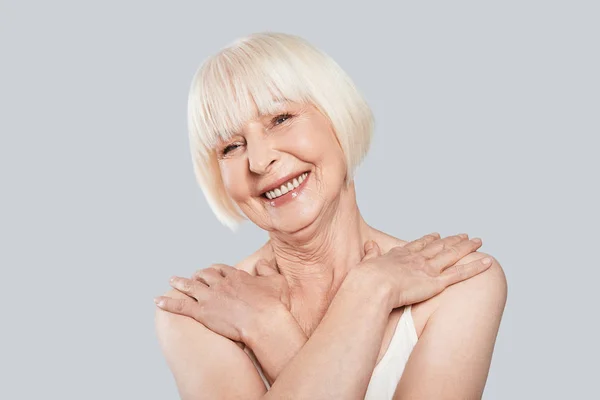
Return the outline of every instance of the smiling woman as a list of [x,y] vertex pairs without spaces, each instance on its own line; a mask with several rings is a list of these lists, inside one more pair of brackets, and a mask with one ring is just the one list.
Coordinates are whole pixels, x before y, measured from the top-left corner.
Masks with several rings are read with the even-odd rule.
[[343,70],[331,58],[297,36],[278,33],[259,33],[240,39],[205,61],[194,77],[189,97],[189,131],[195,174],[209,204],[219,220],[233,230],[244,217],[269,233],[269,241],[235,266],[219,264],[197,271],[191,278],[173,277],[170,283],[174,289],[157,298],[156,328],[162,348],[183,399],[342,398],[388,399],[421,398],[480,398],[483,391],[508,290],[502,269],[495,259],[477,251],[483,243],[464,234],[442,238],[436,232],[410,242],[395,238],[366,224],[356,204],[354,172],[368,150],[374,126],[371,110]]
[[[293,120],[305,120],[307,111],[314,115],[314,110],[305,110],[308,103],[318,110],[321,117],[326,119],[327,129],[322,121],[317,121],[321,130],[314,135],[322,134],[324,130],[333,130],[347,164],[346,185],[352,181],[354,171],[367,152],[373,130],[373,117],[370,109],[345,72],[328,56],[300,38],[285,34],[263,33],[241,39],[204,63],[194,77],[191,87],[188,105],[191,150],[198,182],[203,189],[209,204],[221,222],[233,228],[245,217],[236,204],[225,192],[216,159],[215,147],[236,137],[251,120],[255,123],[251,125],[269,132],[282,131],[286,134],[287,127],[280,127],[283,114],[291,115],[291,126],[299,125]],[[288,143],[304,139],[287,134]]]

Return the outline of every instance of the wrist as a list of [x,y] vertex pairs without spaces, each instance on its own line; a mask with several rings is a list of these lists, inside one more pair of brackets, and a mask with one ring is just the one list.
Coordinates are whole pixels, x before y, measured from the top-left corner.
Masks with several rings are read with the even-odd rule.
[[367,301],[374,302],[386,308],[391,312],[395,307],[393,299],[393,291],[389,280],[383,279],[380,273],[376,273],[371,267],[364,266],[359,268],[354,268],[349,272],[342,285],[346,291],[352,292],[357,296],[362,296]]

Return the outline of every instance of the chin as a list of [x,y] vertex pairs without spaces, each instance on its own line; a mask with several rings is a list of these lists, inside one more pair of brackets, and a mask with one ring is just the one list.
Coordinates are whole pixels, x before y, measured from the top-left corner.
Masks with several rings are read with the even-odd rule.
[[299,233],[305,229],[308,234],[311,230],[306,228],[316,227],[315,223],[320,216],[323,205],[321,201],[316,201],[309,199],[305,199],[308,201],[300,201],[293,204],[289,204],[278,209],[274,209],[270,211],[270,222],[267,230],[274,232],[279,232],[289,234]]

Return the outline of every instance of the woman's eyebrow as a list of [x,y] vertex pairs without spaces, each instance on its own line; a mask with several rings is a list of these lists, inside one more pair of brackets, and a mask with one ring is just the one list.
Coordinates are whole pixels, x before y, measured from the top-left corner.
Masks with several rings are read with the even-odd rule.
[[265,110],[266,112],[260,115],[263,116],[272,116],[286,110],[292,104],[294,103],[289,100],[285,99],[277,101],[275,101],[269,108],[269,110]]

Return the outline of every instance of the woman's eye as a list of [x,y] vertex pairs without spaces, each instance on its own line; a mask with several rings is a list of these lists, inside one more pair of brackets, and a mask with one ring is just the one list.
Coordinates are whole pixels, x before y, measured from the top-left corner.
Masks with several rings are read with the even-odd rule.
[[273,121],[274,125],[278,125],[284,122],[293,116],[290,115],[292,114],[286,113],[285,114],[277,115],[279,116],[275,117]]
[[237,149],[235,148],[239,147],[239,144],[232,144],[225,147],[222,152],[224,154],[226,154],[231,151]]

